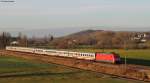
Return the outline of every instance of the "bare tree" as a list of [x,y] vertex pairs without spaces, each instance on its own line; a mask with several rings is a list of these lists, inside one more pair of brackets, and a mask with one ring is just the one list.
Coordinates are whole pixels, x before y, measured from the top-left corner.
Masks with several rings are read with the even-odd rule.
[[27,47],[28,43],[28,39],[26,35],[24,35],[20,32],[18,35],[18,38],[19,46],[22,46]]
[[3,32],[0,36],[0,48],[4,48],[8,45],[10,45],[11,36],[10,33],[7,32]]
[[112,39],[114,35],[114,33],[109,31],[104,32],[106,31],[99,33],[101,34],[96,35],[97,43],[96,47],[101,48],[112,48]]

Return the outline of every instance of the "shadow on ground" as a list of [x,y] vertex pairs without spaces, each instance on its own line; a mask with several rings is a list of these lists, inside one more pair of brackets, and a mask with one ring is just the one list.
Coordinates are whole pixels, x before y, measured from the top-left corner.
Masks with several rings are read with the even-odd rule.
[[[146,66],[150,66],[150,60],[137,59],[127,58],[126,60],[128,65],[129,64],[133,64]],[[121,58],[122,62],[123,64],[125,60],[125,58]]]
[[1,73],[0,78],[4,78],[15,77],[23,77],[36,76],[47,76],[60,75],[61,76],[66,75],[70,75],[78,73],[81,73],[81,71],[72,72],[68,72],[56,73],[47,72],[43,71],[44,72],[19,72],[6,74],[2,74]]

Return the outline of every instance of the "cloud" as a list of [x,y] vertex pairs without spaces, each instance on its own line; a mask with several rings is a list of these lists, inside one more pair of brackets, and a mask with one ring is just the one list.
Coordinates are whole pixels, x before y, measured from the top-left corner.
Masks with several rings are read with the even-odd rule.
[[81,10],[88,11],[109,11],[113,12],[114,11],[119,11],[117,12],[121,11],[125,11],[129,12],[136,11],[146,11],[150,10],[150,6],[146,5],[126,5],[118,4],[115,4],[111,5],[89,5],[80,7]]
[[10,8],[10,7],[5,8],[4,6],[4,8],[0,8],[1,13],[0,14],[0,15],[7,16],[7,15],[10,16],[21,16],[42,15],[77,15],[89,13],[96,13],[100,12],[109,13],[115,13],[119,12],[117,13],[123,12],[130,13],[141,12],[145,12],[150,11],[150,6],[148,5],[139,5],[135,4],[137,5],[131,4],[133,5],[127,4],[87,4],[89,5],[85,4],[87,5],[81,5],[68,7],[68,6],[53,7],[49,6],[50,7],[43,7],[42,9],[42,6],[38,7],[34,6],[36,7],[33,6],[33,8],[31,7],[14,7]]

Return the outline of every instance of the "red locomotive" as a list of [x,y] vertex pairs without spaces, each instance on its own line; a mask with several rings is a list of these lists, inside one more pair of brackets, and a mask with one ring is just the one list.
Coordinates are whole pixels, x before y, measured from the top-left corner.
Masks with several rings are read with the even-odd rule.
[[121,59],[120,61],[120,56],[118,54],[114,53],[96,53],[95,56],[95,60],[98,61],[104,62],[115,63],[120,63]]

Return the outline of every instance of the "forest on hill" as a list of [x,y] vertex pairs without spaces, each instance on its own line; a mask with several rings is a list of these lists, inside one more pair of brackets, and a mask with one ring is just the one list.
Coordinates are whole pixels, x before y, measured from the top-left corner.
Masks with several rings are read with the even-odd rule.
[[56,46],[58,48],[105,48],[109,49],[114,48],[127,48],[131,49],[130,48],[134,49],[141,48],[141,49],[145,48],[149,48],[150,38],[150,33],[148,32],[137,32],[121,31],[111,31],[95,30],[85,30],[87,31],[83,31],[69,35],[64,37],[58,38],[52,41],[51,44],[52,45]]

